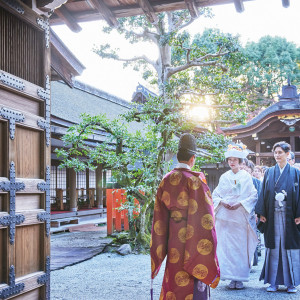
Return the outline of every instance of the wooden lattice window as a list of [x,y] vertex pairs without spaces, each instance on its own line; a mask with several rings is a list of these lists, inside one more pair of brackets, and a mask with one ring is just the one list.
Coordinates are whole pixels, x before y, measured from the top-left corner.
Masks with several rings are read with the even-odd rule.
[[44,86],[44,54],[43,47],[44,33],[26,23],[7,11],[0,7],[0,69],[21,78],[40,86]]
[[50,192],[51,202],[54,202],[53,198],[54,200],[56,196],[56,185],[57,171],[56,173],[57,167],[55,166],[51,166],[51,173],[50,188]]
[[89,188],[96,188],[96,174],[94,170],[89,170]]
[[116,182],[116,181],[112,175],[112,171],[110,170],[106,170],[106,182],[108,183],[112,183]]
[[65,190],[64,191],[64,197],[65,195],[67,186],[66,183],[66,170],[65,168],[61,168],[57,167],[57,188]]
[[76,188],[79,189],[86,189],[86,172],[84,171],[79,171],[78,173],[77,171],[76,182]]

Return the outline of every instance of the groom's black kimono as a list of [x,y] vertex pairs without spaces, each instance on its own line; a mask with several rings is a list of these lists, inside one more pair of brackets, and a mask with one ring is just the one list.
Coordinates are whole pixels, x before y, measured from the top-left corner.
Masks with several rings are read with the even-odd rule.
[[[286,238],[285,249],[300,249],[300,225],[295,225],[295,218],[300,217],[300,199],[299,195],[300,181],[300,171],[288,164],[286,165],[280,178],[279,179],[280,173],[277,163],[276,166],[271,168],[266,171],[262,185],[261,193],[260,193],[258,201],[256,205],[255,211],[258,215],[266,217],[267,221],[264,225],[263,233],[264,233],[265,244],[267,248],[274,249],[275,245],[274,240],[274,215],[275,195],[283,190],[287,191],[286,204]],[[278,181],[275,188],[275,184],[278,179]]]

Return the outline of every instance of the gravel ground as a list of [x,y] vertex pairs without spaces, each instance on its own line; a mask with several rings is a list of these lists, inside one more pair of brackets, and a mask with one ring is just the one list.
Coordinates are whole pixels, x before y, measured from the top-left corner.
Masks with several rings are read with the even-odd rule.
[[[62,300],[145,300],[150,300],[149,292],[150,286],[150,259],[149,255],[133,255],[121,256],[117,254],[104,253],[78,264],[59,270],[51,272],[51,299]],[[263,258],[261,257],[258,266],[254,267],[251,272],[250,281],[245,284],[245,290],[227,290],[226,285],[230,282],[222,280],[216,290],[211,290],[211,300],[222,300],[226,299],[235,300],[244,300],[250,298],[255,299],[296,300],[300,300],[300,291],[296,294],[289,294],[283,289],[275,293],[269,293],[264,290],[266,286],[258,280],[262,266]],[[163,267],[154,281],[154,299],[158,300],[163,276]]]

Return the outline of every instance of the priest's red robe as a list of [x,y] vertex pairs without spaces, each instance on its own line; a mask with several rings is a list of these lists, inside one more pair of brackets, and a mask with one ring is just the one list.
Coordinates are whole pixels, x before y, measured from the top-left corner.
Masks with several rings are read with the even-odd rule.
[[194,172],[187,169],[174,169],[164,177],[159,186],[155,202],[152,228],[151,245],[150,244],[152,280],[157,275],[164,259],[167,256],[165,271],[160,297],[160,300],[170,299],[175,300],[193,300],[194,278],[214,288],[217,286],[220,278],[220,271],[216,253],[217,241],[215,227],[215,223],[213,203],[209,188],[206,183],[204,173]]

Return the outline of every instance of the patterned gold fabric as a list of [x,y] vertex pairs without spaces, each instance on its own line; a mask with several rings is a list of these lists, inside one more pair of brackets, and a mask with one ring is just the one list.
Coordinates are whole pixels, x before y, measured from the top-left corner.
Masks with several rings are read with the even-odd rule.
[[214,288],[218,285],[220,273],[216,252],[217,241],[214,223],[214,213],[211,195],[203,174],[185,169],[175,169],[164,177],[159,187],[154,207],[154,212],[151,243],[151,257],[152,279],[156,276],[165,257],[167,257],[165,272],[161,292],[160,299],[189,300],[193,300],[194,278],[198,279]]

